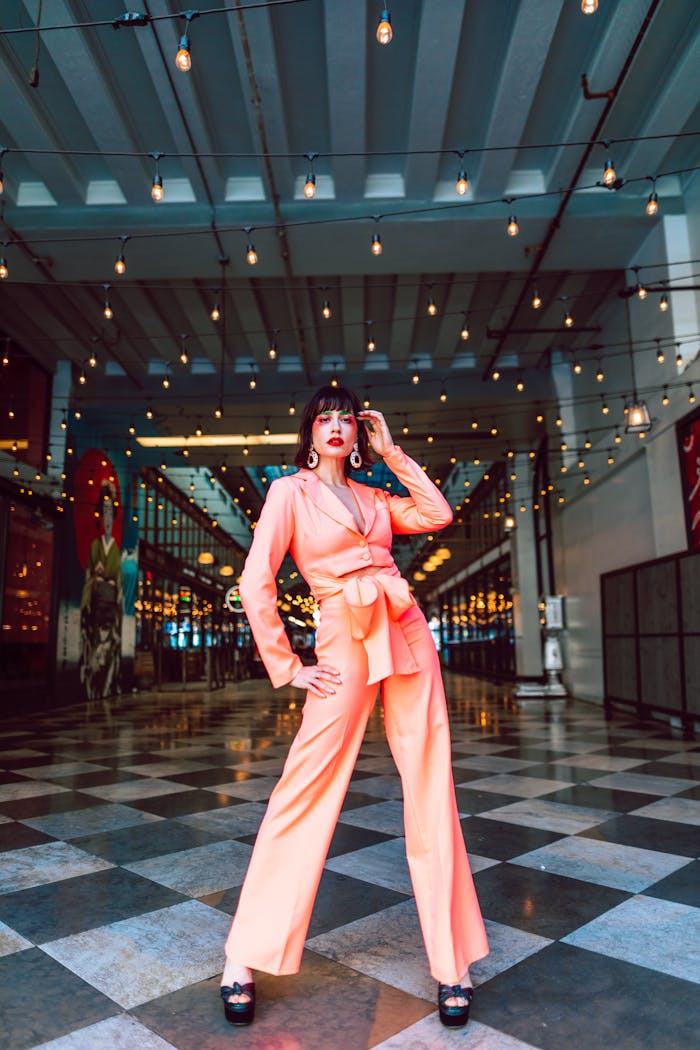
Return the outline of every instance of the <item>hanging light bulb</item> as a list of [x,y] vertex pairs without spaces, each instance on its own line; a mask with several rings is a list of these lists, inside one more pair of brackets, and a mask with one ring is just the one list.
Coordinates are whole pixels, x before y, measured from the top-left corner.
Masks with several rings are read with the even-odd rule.
[[445,389],[444,386],[441,390],[439,397],[439,400],[443,403],[447,401],[447,394]]
[[221,402],[219,402],[214,410],[213,414],[215,419],[220,420],[223,415],[223,406]]
[[391,25],[391,16],[388,9],[383,9],[380,16],[376,32],[376,38],[379,44],[385,46],[389,44],[393,37],[393,33]]
[[372,321],[367,322],[368,334],[367,340],[366,347],[368,353],[372,353],[376,348],[376,343],[373,337],[371,329]]
[[192,66],[191,57],[191,47],[189,37],[190,22],[199,15],[199,11],[188,11],[182,13],[186,20],[185,32],[180,38],[177,52],[175,58],[175,66],[182,72],[189,72]]
[[310,153],[305,155],[309,162],[309,170],[307,174],[303,192],[306,199],[313,199],[316,194],[316,177],[313,168],[313,162],[317,155],[316,153]]
[[638,282],[636,286],[635,291],[639,299],[643,301],[647,298],[648,293],[646,288],[643,283]]
[[649,196],[646,206],[646,215],[653,217],[659,212],[658,195],[654,190]]
[[258,260],[258,255],[252,242],[248,242],[246,249],[246,260],[249,265],[253,266],[257,264]]
[[169,377],[166,373],[163,377],[162,381],[162,385],[165,390],[169,389],[170,385],[170,379]]
[[10,341],[8,337],[6,337],[5,342],[5,348],[2,355],[2,366],[4,367],[8,366],[10,362],[9,353],[9,343]]
[[415,386],[416,385],[420,382],[420,375],[417,368],[416,368],[411,377],[412,382]]
[[365,392],[364,397],[362,403],[364,409],[370,409],[371,401],[369,395],[369,388],[365,388]]
[[615,432],[614,441],[616,444],[620,444],[622,440],[622,438],[619,432],[619,430],[616,426]]
[[120,238],[122,245],[114,264],[114,270],[117,275],[122,276],[126,271],[126,265],[124,253],[124,246],[129,238],[129,235],[122,235]]
[[157,203],[163,201],[164,195],[163,180],[159,170],[159,161],[164,154],[161,152],[155,152],[151,154],[155,163],[155,167],[151,190],[151,196],[153,201]]
[[431,316],[435,316],[437,313],[437,307],[434,300],[432,296],[429,295],[427,305],[427,313]]
[[669,307],[669,302],[667,294],[664,293],[661,297],[659,303],[659,309],[662,313],[668,311]]
[[663,389],[662,404],[663,406],[667,406],[670,400],[669,398],[667,385],[664,385]]
[[210,317],[213,322],[218,322],[221,318],[221,311],[220,306],[218,301],[216,301],[210,312]]
[[186,366],[189,362],[189,358],[186,346],[186,341],[187,337],[185,334],[181,334],[181,341],[180,360],[182,364]]
[[627,420],[625,426],[625,432],[630,433],[646,433],[650,428],[651,424],[649,412],[645,402],[635,398],[630,405],[627,415]]
[[465,170],[461,169],[458,175],[455,188],[457,195],[464,196],[468,193],[469,184],[467,174]]
[[573,363],[573,370],[574,374],[579,375],[582,373],[582,366],[580,362],[576,358]]
[[248,384],[250,390],[255,390],[257,385],[257,378],[255,373],[253,372],[249,380]]
[[588,432],[586,432],[585,436],[584,447],[586,450],[590,450],[592,446]]
[[288,412],[290,416],[294,416],[296,412],[296,407],[295,402],[293,396],[289,404],[288,408]]
[[516,216],[512,213],[509,217],[507,227],[507,234],[512,237],[518,236],[519,231],[519,227]]
[[108,284],[103,285],[105,292],[105,299],[103,307],[103,315],[105,319],[109,320],[113,319],[114,314],[109,300],[109,291],[110,285]]
[[601,396],[602,400],[601,409],[602,414],[606,415],[609,414],[609,407],[606,402],[604,393]]
[[97,358],[96,354],[94,350],[92,350],[88,358],[88,364],[91,368],[95,368],[97,365]]
[[269,424],[269,421],[266,417],[265,424],[265,425],[263,429],[263,435],[268,436],[269,436],[271,432]]
[[682,368],[684,363],[682,355],[680,351],[679,343],[677,346],[677,352],[675,362],[677,368]]
[[602,181],[605,186],[611,188],[614,184],[616,182],[617,176],[612,159],[608,159],[604,169]]
[[198,422],[195,428],[194,433],[196,437],[201,437],[203,434],[203,429],[201,425],[202,424]]
[[692,384],[689,383],[688,386],[689,392],[688,396],[688,400],[691,405],[695,403],[696,399],[693,389]]
[[327,320],[332,317],[332,309],[330,303],[328,299],[324,299],[322,307],[322,314],[323,318]]
[[379,233],[375,231],[372,236],[371,245],[371,251],[374,256],[378,256],[382,254],[383,248],[381,240]]
[[4,257],[0,257],[0,279],[3,280],[7,279],[9,275],[9,269],[6,261]]
[[603,382],[605,377],[604,378],[604,373],[600,362],[599,361],[595,377],[597,382]]
[[470,331],[467,317],[465,316],[464,322],[460,332],[460,339],[463,341],[467,341],[470,335]]
[[268,351],[268,356],[270,360],[276,360],[278,355],[278,349],[276,341],[272,341],[269,346]]
[[516,390],[520,393],[524,391],[524,382],[521,374],[516,383]]
[[500,377],[500,371],[496,368],[494,368],[492,372],[491,377],[493,381],[498,381]]
[[60,427],[63,431],[67,430],[67,426],[68,426],[67,422],[66,411],[64,410],[63,416],[60,423]]
[[535,289],[533,295],[531,303],[533,309],[538,309],[542,306],[542,301],[537,289]]
[[149,403],[146,409],[145,415],[148,420],[152,420],[153,418],[153,412],[151,407]]
[[584,15],[592,15],[597,11],[598,7],[598,0],[581,0],[581,10]]
[[665,354],[663,348],[659,345],[657,349],[657,363],[662,365],[665,361]]
[[87,381],[87,378],[84,370],[81,370],[80,375],[79,373],[78,381],[80,385],[85,385]]
[[564,323],[565,327],[570,328],[574,325],[574,321],[570,311],[566,310],[564,318]]

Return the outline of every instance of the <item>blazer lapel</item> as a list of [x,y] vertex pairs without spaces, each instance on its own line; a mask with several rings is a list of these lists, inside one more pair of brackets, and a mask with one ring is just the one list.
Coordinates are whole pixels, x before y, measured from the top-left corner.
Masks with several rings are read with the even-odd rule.
[[369,535],[373,526],[376,514],[376,503],[374,495],[374,490],[369,486],[356,482],[351,479],[347,479],[358,504],[365,522],[365,535]]
[[[316,477],[312,473],[302,470],[296,475],[303,484],[303,491],[316,507],[338,523],[356,533],[359,531],[356,523],[353,517],[340,500]],[[362,509],[364,515],[364,505]]]

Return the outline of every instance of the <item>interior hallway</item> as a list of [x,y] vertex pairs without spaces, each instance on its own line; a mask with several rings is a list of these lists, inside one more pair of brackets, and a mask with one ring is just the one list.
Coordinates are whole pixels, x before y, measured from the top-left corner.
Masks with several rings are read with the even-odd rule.
[[477,991],[468,1028],[452,1032],[439,1025],[434,984],[428,974],[404,857],[399,781],[386,746],[377,705],[326,865],[302,971],[293,978],[258,976],[259,1012],[251,1029],[232,1029],[225,1023],[218,993],[222,946],[260,819],[298,722],[301,694],[256,680],[214,694],[143,694],[87,708],[80,705],[3,722],[0,742],[0,1047],[63,1050],[207,1050],[232,1046],[270,1050],[435,1050],[457,1046],[482,1050],[558,1050],[571,1045],[597,1050],[657,1047],[673,1050],[694,1046],[700,1026],[700,743],[669,736],[665,725],[619,714],[609,722],[598,707],[573,701],[517,707],[502,687],[448,674],[458,801],[492,952],[472,969]]

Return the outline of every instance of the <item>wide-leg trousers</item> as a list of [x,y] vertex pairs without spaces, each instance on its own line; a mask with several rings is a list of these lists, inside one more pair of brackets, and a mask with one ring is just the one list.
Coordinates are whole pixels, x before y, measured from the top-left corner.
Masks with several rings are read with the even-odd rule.
[[[322,698],[307,694],[301,726],[291,746],[281,777],[271,796],[256,842],[226,945],[227,956],[250,968],[278,975],[298,972],[316,894],[331,840],[377,692],[377,685],[367,686],[367,658],[362,643],[350,637],[342,598],[324,600],[316,648],[317,661],[333,665],[341,672],[342,684],[333,695]],[[414,605],[398,621],[421,671],[407,675],[393,675],[380,683],[387,740],[402,781],[407,859],[432,977],[449,985],[461,981],[469,965],[489,952],[458,817],[451,768],[451,746],[444,691],[437,653],[423,613]]]

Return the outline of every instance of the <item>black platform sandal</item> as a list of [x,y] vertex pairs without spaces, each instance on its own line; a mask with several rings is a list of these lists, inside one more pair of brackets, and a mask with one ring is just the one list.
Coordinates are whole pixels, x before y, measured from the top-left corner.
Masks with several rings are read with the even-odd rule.
[[[235,981],[233,986],[220,986],[220,993],[224,1006],[226,1020],[233,1025],[248,1025],[253,1021],[255,1012],[255,985],[253,981],[242,985]],[[249,996],[248,1001],[238,1002],[229,1002],[229,997],[233,995],[241,995],[242,993]]]
[[[472,987],[463,987],[459,984],[451,985],[438,983],[438,1003],[440,1020],[444,1026],[453,1028],[465,1026],[469,1020],[470,1005],[474,995]],[[445,1006],[446,1000],[451,998],[461,998],[466,999],[466,1004],[462,1006],[458,1005]]]

